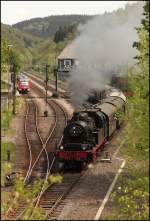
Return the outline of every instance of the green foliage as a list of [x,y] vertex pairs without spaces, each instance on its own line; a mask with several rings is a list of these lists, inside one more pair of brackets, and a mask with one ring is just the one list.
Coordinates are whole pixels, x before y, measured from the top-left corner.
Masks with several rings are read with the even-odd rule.
[[[5,109],[5,110],[1,112],[1,129],[4,130],[8,130],[10,126],[10,122],[11,122],[13,118],[12,111],[12,104],[10,101],[9,106],[9,110]],[[17,97],[16,100],[16,110],[19,110],[22,106],[23,102],[21,98],[19,97]]]
[[123,112],[118,110],[115,114],[115,117],[120,121],[122,121],[124,118],[124,113]]
[[89,19],[93,17],[94,16],[84,15],[61,15],[57,16],[49,16],[45,18],[39,18],[31,19],[26,21],[20,22],[12,26],[15,28],[25,32],[34,36],[40,37],[40,38],[44,39],[51,37],[49,38],[53,38],[56,32],[59,28],[60,27],[66,27],[70,26],[70,32],[73,27],[74,26],[79,24],[80,23],[84,23]]
[[13,72],[17,74],[19,71],[21,67],[21,62],[17,53],[16,50],[15,51],[14,49],[10,51],[10,64],[11,64],[13,68],[12,67]]
[[59,28],[56,32],[54,36],[54,42],[57,43],[61,41],[65,41],[64,40],[71,32],[72,34],[75,33],[76,29],[76,24],[74,24],[67,27],[67,26],[62,27],[64,28],[60,27]]
[[139,168],[136,168],[132,167],[132,169],[128,169],[128,175],[125,174],[121,177],[119,182],[116,188],[116,190],[112,195],[114,203],[115,204],[117,205],[119,210],[117,216],[119,221],[120,220],[147,220],[149,216],[149,204],[148,200],[149,196],[149,180],[147,176],[147,174],[143,174],[143,169],[139,170]]
[[1,128],[2,130],[6,130],[9,129],[10,123],[12,119],[12,115],[9,109],[9,112],[6,110],[2,112],[1,115]]
[[59,175],[54,174],[56,175],[50,175],[48,179],[50,181],[48,182],[55,183],[61,183],[63,181],[63,177],[62,176],[58,174]]
[[[6,174],[11,172],[12,170],[13,163],[12,162],[14,162],[15,158],[15,152],[14,154],[15,149],[15,145],[11,142],[2,142],[1,145],[1,163],[2,161],[1,168],[1,186],[3,187],[5,183],[5,176]],[[7,160],[7,150],[10,150],[11,158],[11,162],[9,162],[5,161]]]
[[55,43],[52,39],[48,39],[44,41],[36,47],[36,48],[34,52],[34,57],[32,61],[32,69],[34,70],[40,74],[45,75],[45,65],[48,64],[49,66],[48,71],[52,76],[55,68],[56,68],[56,61],[57,57],[59,54],[70,41],[72,40],[73,36],[74,35],[68,35],[68,38],[65,38],[64,41],[57,43]]
[[[131,132],[131,134],[127,133],[127,142],[134,148],[136,147],[141,149],[141,154],[148,151],[149,147],[149,106],[148,102],[149,98],[148,93],[149,95],[148,77],[148,73],[147,73],[143,76],[137,73],[133,72],[132,73],[129,81],[132,86],[132,89],[134,93],[134,96],[130,98],[127,104],[128,122],[127,131]],[[133,133],[130,131],[134,131],[134,133]]]
[[[8,199],[7,207],[6,204],[2,204],[3,216],[3,218],[7,219],[7,214],[8,208],[12,211],[19,206],[19,202],[23,200],[26,205],[26,208],[20,218],[23,220],[44,220],[45,216],[44,217],[43,209],[38,207],[36,208],[34,208],[34,207],[36,201],[35,200],[41,190],[44,184],[44,189],[48,189],[46,188],[51,184],[61,183],[63,179],[63,177],[58,174],[59,175],[50,175],[47,182],[40,180],[35,181],[33,185],[32,183],[32,186],[28,186],[32,189],[29,191],[28,187],[25,187],[23,180],[24,180],[23,177],[20,176],[16,177],[15,182],[15,184],[13,188],[14,197],[13,202],[11,198]],[[9,203],[9,207],[8,206]]]
[[139,41],[133,43],[133,47],[135,47],[139,52],[139,56],[138,54],[135,58],[139,61],[138,62],[143,68],[143,64],[145,66],[149,60],[149,1],[145,1],[145,4],[143,8],[144,10],[143,15],[146,16],[142,19],[140,27],[136,28],[137,32],[139,36]]
[[148,153],[149,149],[149,30],[147,26],[149,23],[148,12],[149,2],[145,2],[144,10],[143,14],[147,17],[142,19],[141,26],[137,30],[139,38],[139,42],[135,42],[133,46],[137,48],[139,54],[136,58],[138,62],[135,67],[129,68],[128,73],[128,78],[129,88],[133,91],[134,95],[127,102],[127,113],[126,120],[127,124],[126,129],[124,132],[124,138],[125,142],[124,146],[121,151],[127,159],[127,163],[124,174],[120,178],[117,185],[117,190],[113,194],[113,205],[115,205],[114,211],[112,216],[108,217],[103,217],[110,219],[110,217],[114,219],[125,220],[149,220],[149,181],[148,177],[149,173]]
[[145,30],[149,33],[149,14],[150,6],[149,1],[145,1],[145,4],[143,8],[144,10],[143,15],[146,17],[143,19],[142,20],[141,22]]
[[64,32],[64,28],[63,30],[60,26],[57,32],[56,30],[56,32],[54,38],[54,42],[57,43],[64,40],[64,39],[66,35],[65,30]]
[[32,51],[33,47],[37,45],[40,40],[40,39],[35,36],[34,37],[29,34],[27,34],[23,32],[18,29],[12,27],[12,26],[1,24],[2,41],[3,40],[7,41],[7,44],[11,44],[13,49],[15,49],[17,53],[18,54],[23,66],[23,68],[27,66],[31,65],[32,57]]
[[[139,40],[137,49],[139,53],[138,57],[137,55],[138,63],[136,69],[131,69],[129,73],[129,83],[130,87],[134,93],[134,95],[129,101],[127,107],[128,113],[128,117],[130,120],[127,126],[131,129],[129,130],[134,130],[134,134],[131,135],[133,136],[129,136],[129,139],[132,146],[139,149],[140,148],[144,155],[144,152],[148,152],[149,148],[149,35],[145,25],[144,27],[142,22],[142,27],[138,28],[137,29],[138,34],[139,36]],[[148,5],[146,1],[144,8],[144,15],[146,9],[149,4]],[[146,20],[149,24],[149,21],[147,17]],[[146,11],[146,15],[148,12]]]
[[1,56],[2,54],[1,59],[1,73],[6,72],[7,72],[8,58],[8,46],[6,40],[1,40]]

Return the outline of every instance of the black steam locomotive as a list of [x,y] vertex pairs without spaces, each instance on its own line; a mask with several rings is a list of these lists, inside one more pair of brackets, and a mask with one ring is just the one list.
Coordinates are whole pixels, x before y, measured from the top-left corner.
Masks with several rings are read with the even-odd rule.
[[74,112],[72,119],[68,123],[64,130],[62,144],[58,148],[55,155],[59,158],[60,165],[62,165],[86,162],[87,163],[91,161],[95,161],[98,150],[102,148],[112,135],[116,129],[118,129],[122,123],[125,113],[125,103],[126,99],[121,91],[113,90],[109,95],[109,97],[105,98],[102,103],[98,103],[94,105],[91,105],[91,107],[78,112]]

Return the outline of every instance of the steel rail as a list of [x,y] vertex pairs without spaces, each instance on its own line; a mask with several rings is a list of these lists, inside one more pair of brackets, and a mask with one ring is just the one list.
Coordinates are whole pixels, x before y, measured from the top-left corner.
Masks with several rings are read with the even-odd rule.
[[71,183],[67,189],[66,191],[65,191],[61,194],[60,195],[57,199],[55,203],[50,210],[50,211],[47,212],[45,216],[45,220],[47,220],[47,219],[54,211],[55,210],[56,210],[62,201],[62,200],[66,199],[65,198],[70,192],[74,186],[76,183],[77,185],[77,183],[82,175],[81,175],[74,180],[76,181],[71,182]]
[[[31,141],[29,141],[27,129],[27,123],[30,107],[28,102],[28,106],[26,114],[25,119],[24,129],[27,142],[30,155],[29,165],[28,170],[24,179],[24,186],[26,183],[27,179],[29,179],[34,168],[32,165],[31,167],[32,163],[32,156],[33,154],[31,150]],[[37,108],[35,104],[34,102],[34,104],[36,109],[35,110],[35,120],[36,130],[42,146],[42,150],[44,150],[46,155],[47,161],[47,170],[46,175],[49,171],[49,159],[47,151],[45,148],[45,145],[44,145],[38,129],[37,120],[38,119]],[[20,218],[20,217],[24,212],[26,208],[16,217],[16,219]],[[10,213],[11,207],[12,206],[10,206],[7,211],[6,216],[8,216],[9,211]],[[39,154],[35,161],[34,164],[34,166],[36,161],[37,163],[37,158],[39,159]],[[15,197],[12,204],[13,206],[13,204],[17,198]],[[32,102],[33,104],[33,101]]]
[[[55,161],[55,157],[54,157],[50,166],[48,168],[47,166],[47,171],[46,175],[42,188],[40,192],[36,198],[33,203],[35,203],[34,209],[35,207],[36,209],[39,204],[41,198],[43,194],[46,191],[47,187],[45,190],[45,183],[47,182],[48,178],[51,173],[51,170],[53,165]],[[40,152],[36,160],[32,166],[31,170],[32,169],[33,169],[40,156],[42,153],[43,149],[46,149],[46,147],[48,143],[49,142],[52,135],[53,135],[54,131],[57,126],[58,120],[57,111],[51,103],[49,103],[49,104],[53,110],[54,112],[55,110],[55,122],[53,128],[50,133],[47,139],[46,140],[45,144],[43,144],[43,148]],[[68,117],[65,110],[64,110],[62,106],[57,103],[58,102],[53,101],[54,104],[55,102],[55,105],[59,106],[59,107],[62,111],[65,117],[65,125],[67,122],[67,117]],[[26,210],[26,207],[24,210],[17,218],[18,219],[23,215]],[[62,136],[61,136],[59,144],[60,144],[61,140],[62,140]],[[50,184],[48,187],[48,188],[52,185],[54,184]],[[32,213],[31,215],[33,215]]]
[[[62,108],[63,107],[56,102],[54,100],[53,102],[58,105],[61,110],[63,111],[65,118],[65,126],[67,124],[67,120],[68,116],[66,115],[66,111]],[[56,116],[55,127],[51,133],[49,137],[46,141],[46,145],[47,144],[51,136],[54,131],[55,128],[56,128],[58,120],[57,118],[57,114]],[[39,195],[39,197],[35,206],[36,208],[38,206],[39,202],[40,199],[42,195],[45,191],[44,189]],[[62,140],[62,136],[63,137],[62,135],[59,141],[58,145],[60,145],[60,144]],[[55,160],[55,158],[54,156],[51,166],[51,168]],[[49,106],[50,104],[52,108],[54,111],[54,107],[48,102]],[[50,174],[50,169],[49,172]]]
[[[43,142],[40,136],[39,131],[37,128],[37,119],[36,121],[36,126],[37,132],[39,135],[42,145],[43,148],[41,150],[34,163],[31,168],[32,160],[31,146],[29,140],[27,136],[27,134],[26,133],[26,137],[29,149],[30,155],[30,162],[28,171],[24,180],[24,184],[25,184],[27,179],[29,179],[29,175],[30,177],[32,170],[33,172],[34,167],[38,161],[43,151],[44,150],[46,154],[47,158],[47,161],[48,163],[46,176],[43,186],[39,195],[40,196],[36,198],[37,200],[37,202],[35,206],[37,207],[38,203],[39,205],[39,200],[45,191],[44,189],[44,185],[47,180],[51,170],[53,163],[54,165],[55,157],[54,158],[51,164],[51,166],[49,166],[49,160],[48,155],[46,150],[46,146],[50,138],[54,131],[57,124],[57,119],[55,122],[54,126],[45,143],[44,145]],[[53,99],[53,101],[56,105],[60,107],[60,108],[63,112],[65,116],[65,125],[67,122],[67,116],[66,111],[64,111],[63,107],[55,101]],[[18,220],[21,216],[25,211],[25,210],[18,216],[17,215]],[[27,121],[27,116],[29,112],[29,105],[28,108],[26,115],[26,119]],[[36,120],[37,118],[37,107],[36,109]],[[62,138],[61,136],[59,144],[62,140]],[[25,131],[26,129],[26,122],[25,124]],[[53,109],[54,111],[54,108]],[[11,210],[11,207],[10,208]],[[9,213],[9,210],[8,211]]]
[[[43,188],[39,195],[37,199],[37,201],[34,208],[37,208],[39,206],[40,202],[40,201],[42,197],[48,189],[52,187],[54,185],[50,183],[45,189],[43,185]],[[62,105],[61,105],[57,102],[53,100],[51,100],[52,102],[53,103],[59,107],[59,110],[60,108],[65,117],[64,120],[65,118],[65,126],[67,123],[68,115],[67,115],[65,110]],[[59,140],[58,146],[59,144],[60,146],[63,137],[62,135]],[[50,104],[52,108],[55,109],[52,105],[52,104],[48,102],[49,106]],[[52,164],[55,160],[55,156],[52,162]],[[50,175],[50,171],[49,170],[49,174],[48,176]],[[33,216],[33,213],[30,215]]]

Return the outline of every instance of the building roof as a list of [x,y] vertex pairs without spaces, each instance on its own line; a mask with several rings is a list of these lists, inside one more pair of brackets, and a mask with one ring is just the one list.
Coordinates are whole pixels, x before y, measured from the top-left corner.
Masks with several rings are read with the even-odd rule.
[[74,45],[72,42],[71,44],[67,45],[59,55],[57,58],[58,59],[75,59],[74,46]]

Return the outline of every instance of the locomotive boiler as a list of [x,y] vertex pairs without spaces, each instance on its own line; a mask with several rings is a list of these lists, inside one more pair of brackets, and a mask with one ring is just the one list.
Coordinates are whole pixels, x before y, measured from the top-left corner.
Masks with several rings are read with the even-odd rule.
[[83,162],[87,163],[91,161],[95,161],[96,157],[98,151],[102,149],[104,145],[110,138],[112,136],[116,129],[118,129],[123,122],[124,117],[125,113],[125,105],[126,99],[121,91],[115,90],[109,93],[109,97],[105,98],[102,102],[92,105],[88,108],[80,111],[73,114],[72,118],[64,129],[63,135],[63,139],[61,145],[57,148],[56,155],[61,165],[70,165],[78,163],[83,163]]

